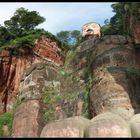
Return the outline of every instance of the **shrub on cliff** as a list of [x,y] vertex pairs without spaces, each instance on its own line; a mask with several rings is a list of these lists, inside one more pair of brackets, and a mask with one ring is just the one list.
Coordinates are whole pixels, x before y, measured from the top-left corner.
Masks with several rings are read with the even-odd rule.
[[42,30],[35,29],[36,26],[44,22],[45,20],[45,18],[39,15],[39,13],[35,11],[28,11],[28,10],[21,7],[22,8],[17,9],[13,16],[8,20],[4,21],[4,26],[0,26],[0,46],[6,45],[6,47],[10,45],[16,45],[14,46],[19,47],[19,45],[24,46],[22,45],[26,46],[27,44],[32,46],[34,39],[36,36],[40,35],[40,33]]
[[1,49],[6,48],[26,48],[30,49],[34,46],[35,40],[39,38],[41,35],[45,35],[45,36],[50,38],[60,43],[58,39],[53,35],[47,31],[46,31],[43,29],[36,29],[35,27],[40,24],[44,22],[45,20],[45,18],[39,15],[39,13],[35,11],[28,11],[28,10],[21,7],[22,8],[17,9],[13,16],[9,19],[11,20],[7,20],[4,22],[4,26],[0,26],[0,43]]
[[4,114],[0,116],[0,136],[1,138],[4,134],[3,135],[4,131],[3,133],[3,127],[4,125],[8,126],[8,130],[9,134],[8,135],[10,136],[12,132],[11,133],[12,129],[11,131],[12,127],[12,121],[13,117],[12,119],[12,113],[7,112],[5,113]]
[[130,16],[133,16],[140,20],[140,3],[124,2],[116,2],[116,3],[111,5],[112,8],[114,13],[115,13],[113,17],[112,16],[110,20],[107,25],[105,22],[105,24],[102,28],[102,31],[104,35],[118,34],[123,35],[131,35],[131,32],[129,28],[130,28]]
[[0,46],[1,46],[7,42],[7,40],[11,40],[12,39],[12,35],[10,34],[6,28],[0,25]]

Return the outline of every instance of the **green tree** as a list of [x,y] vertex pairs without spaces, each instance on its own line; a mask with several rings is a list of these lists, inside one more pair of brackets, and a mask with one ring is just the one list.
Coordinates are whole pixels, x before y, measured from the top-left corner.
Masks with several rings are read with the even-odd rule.
[[109,19],[106,19],[104,22],[105,25],[108,25],[109,23]]
[[44,22],[45,20],[45,18],[39,15],[39,13],[35,11],[28,11],[28,10],[23,8],[22,6],[21,8],[17,9],[15,13],[14,12],[14,16],[11,17],[10,20],[5,21],[4,24],[6,28],[8,31],[9,32],[14,36],[16,37],[17,36],[21,36],[23,31],[28,31],[32,30],[38,25]]
[[57,33],[56,37],[63,43],[67,45],[73,46],[79,43],[81,39],[81,35],[79,30],[75,30],[71,31],[61,31],[58,33]]
[[140,3],[135,3],[137,2],[131,3],[129,1],[128,5],[129,7],[128,8],[130,9],[128,9],[132,15],[136,17],[140,17],[140,13],[139,15],[140,11]]
[[69,44],[70,36],[70,31],[60,31],[60,32],[56,34],[56,36],[61,42],[65,44]]
[[101,32],[104,34],[102,35],[111,35],[113,33],[113,29],[110,23],[109,19],[106,19],[104,22],[105,26],[104,24],[101,28]]
[[130,17],[134,16],[136,18],[139,20],[140,20],[140,3],[124,2],[118,2],[116,3],[111,5],[112,8],[114,13],[115,13],[113,17],[110,20],[109,24],[104,24],[106,25],[102,26],[102,30],[105,35],[108,34],[114,34],[127,35],[131,35],[130,28]]
[[73,45],[78,45],[76,44],[80,43],[82,36],[81,38],[81,34],[79,30],[73,30],[71,33],[71,38],[75,39],[73,41]]
[[114,4],[111,5],[112,9],[113,7],[113,12],[115,12],[115,15],[110,19],[110,23],[113,30],[112,29],[113,33],[114,34],[124,34],[125,32],[125,25],[124,12],[125,14],[124,7],[124,2],[119,3],[121,2]]
[[9,33],[5,27],[0,25],[0,46],[5,43],[6,43],[6,41],[11,39],[12,37],[10,33]]

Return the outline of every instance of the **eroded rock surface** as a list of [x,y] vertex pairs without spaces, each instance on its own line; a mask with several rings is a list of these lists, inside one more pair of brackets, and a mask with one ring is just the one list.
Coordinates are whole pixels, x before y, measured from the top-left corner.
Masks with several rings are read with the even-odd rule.
[[104,113],[98,115],[91,120],[86,130],[86,137],[131,137],[131,133],[129,125],[119,116],[115,114],[108,112]]
[[105,41],[102,41],[96,45],[95,43],[95,45],[93,53],[93,73],[94,79],[93,83],[92,92],[90,93],[92,109],[93,116],[102,113],[102,112],[119,108],[125,109],[126,115],[129,119],[134,113],[139,111],[138,109],[140,105],[137,99],[138,98],[139,98],[137,87],[138,89],[140,87],[134,85],[135,81],[139,81],[139,76],[137,75],[133,75],[133,71],[139,71],[139,66],[135,58],[135,53],[133,49],[133,45],[131,39],[126,37],[120,36],[110,36],[102,38]]
[[67,137],[69,138],[74,137],[79,137],[83,138],[84,136],[85,127],[88,125],[89,121],[89,120],[79,116],[75,116],[77,117],[72,117],[65,119],[57,121],[55,121],[46,125],[43,129],[41,133],[40,137],[64,137],[62,138]]
[[17,107],[16,112],[14,116],[13,125],[13,137],[39,137],[41,129],[41,119],[40,104],[38,100],[30,100],[22,103]]
[[[37,130],[28,134],[38,137],[61,137],[127,137],[131,137],[131,132],[129,124],[129,121],[135,113],[139,113],[140,104],[139,103],[139,76],[136,74],[140,67],[137,61],[131,38],[118,35],[106,36],[99,40],[91,39],[87,40],[82,43],[74,50],[69,51],[66,57],[65,66],[61,67],[45,60],[34,64],[25,71],[20,84],[20,93],[18,97],[22,104],[28,103],[28,100],[34,100],[39,101],[40,105],[39,109],[43,114],[40,119],[44,121],[41,124],[38,119],[36,124]],[[85,120],[76,118],[72,116],[83,116],[91,119],[89,124],[84,128],[82,127]],[[22,113],[19,114],[19,118],[15,116],[14,121],[14,126],[18,125],[18,119],[22,117]],[[28,126],[32,126],[32,122],[29,122]],[[19,135],[18,133],[15,129],[15,134]],[[28,114],[28,109],[24,111]],[[26,134],[20,134],[22,137]],[[22,129],[18,131],[22,133]],[[25,117],[30,119],[30,116]],[[39,128],[39,133],[36,132]],[[37,124],[40,125],[38,129]],[[75,127],[75,125],[80,127]]]
[[40,57],[43,57],[41,58],[48,60],[46,61],[50,61],[56,64],[57,65],[63,65],[64,63],[64,48],[62,52],[62,50],[61,46],[60,48],[57,42],[52,40],[53,39],[47,38],[44,36],[41,37],[41,38],[37,40],[36,45],[33,50],[35,54],[36,54]]
[[37,63],[40,63],[46,60],[43,59],[47,59],[49,62],[53,62],[55,66],[56,65],[63,65],[64,61],[64,52],[62,56],[61,54],[60,56],[62,49],[60,45],[58,45],[58,42],[48,38],[46,38],[43,36],[37,41],[32,53],[27,50],[21,49],[18,50],[17,54],[14,54],[15,49],[10,49],[4,50],[0,52],[0,112],[1,114],[12,109],[13,104],[15,101],[16,95],[18,95],[19,91],[20,81],[22,80],[25,70],[31,66]]
[[140,114],[137,114],[133,116],[130,121],[130,125],[131,129],[132,137],[138,137],[136,138],[140,137],[140,130],[139,132],[140,128]]
[[[136,46],[139,42],[136,34],[132,40],[129,36],[113,35],[105,36],[101,38],[100,27],[98,24],[87,24],[83,30],[84,37],[89,36],[78,46],[70,50],[65,57],[65,50],[58,43],[51,39],[43,36],[38,39],[32,53],[21,49],[15,57],[11,51],[12,50],[5,50],[0,53],[0,68],[1,72],[0,79],[0,94],[1,92],[0,101],[0,113],[8,111],[12,108],[12,104],[17,100],[18,102],[13,122],[13,137],[131,137],[131,131],[132,133],[132,137],[138,137],[139,135],[138,128],[139,130],[139,115],[134,115],[140,113],[140,104],[139,102],[140,98],[139,94],[140,90],[140,76],[139,72],[140,68],[139,58],[134,49],[134,42]],[[7,128],[3,128],[5,132],[4,136],[8,135],[6,131]]]
[[15,102],[15,98],[19,91],[19,87],[22,74],[23,74],[25,69],[31,65],[31,64],[36,62],[36,59],[31,55],[26,54],[26,52],[22,53],[21,53],[17,56],[13,56],[10,52],[9,50],[4,50],[1,52],[0,53],[1,62],[0,67],[0,113],[3,113],[7,111],[10,111],[13,105],[13,102]]

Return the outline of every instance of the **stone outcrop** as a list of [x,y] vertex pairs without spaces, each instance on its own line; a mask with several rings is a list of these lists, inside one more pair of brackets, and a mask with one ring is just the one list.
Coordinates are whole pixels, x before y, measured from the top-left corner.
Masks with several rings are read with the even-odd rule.
[[[54,63],[46,60],[39,61],[26,69],[21,79],[20,88],[18,98],[21,103],[17,109],[14,119],[13,128],[14,126],[13,137],[24,137],[25,133],[22,132],[25,126],[18,121],[23,119],[23,113],[17,113],[18,111],[31,101],[39,101],[39,106],[38,110],[32,104],[30,109],[42,112],[34,117],[36,124],[33,124],[32,121],[28,121],[28,129],[35,127],[35,131],[26,132],[26,137],[98,137],[131,137],[131,133],[134,125],[130,128],[129,123],[130,119],[137,113],[139,113],[140,104],[139,103],[139,74],[137,73],[140,69],[134,49],[133,42],[131,38],[118,35],[114,35],[110,36],[105,36],[100,39],[89,39],[80,44],[73,52],[73,50],[69,51],[66,57],[64,66],[60,67]],[[76,119],[72,116],[79,116],[88,117],[88,125],[83,128],[84,120],[86,119]],[[31,115],[27,115],[25,121],[32,120],[33,113]],[[29,110],[27,108],[24,113],[28,114]],[[18,130],[16,129],[18,125],[21,125]],[[37,119],[39,115],[40,119]],[[75,125],[80,127],[75,127]]]
[[66,119],[55,121],[46,125],[43,129],[41,133],[40,137],[64,137],[62,138],[66,137],[70,138],[74,137],[78,137],[80,138],[84,137],[84,133],[85,129],[89,122],[89,120],[79,116],[74,116],[76,117],[71,117]]
[[[24,101],[22,100],[28,101],[26,100],[39,99],[37,100],[41,99],[41,98],[43,94],[46,90],[46,89],[50,87],[53,81],[56,79],[57,75],[59,75],[59,68],[57,66],[49,64],[48,62],[48,64],[44,62],[40,62],[40,63],[33,64],[32,66],[27,69],[26,70],[24,74],[20,83],[19,92],[21,93],[18,95],[18,99]],[[56,80],[57,81],[53,83],[58,83],[59,85],[59,82],[60,81]]]
[[119,108],[126,110],[128,118],[134,114],[135,112],[139,112],[140,105],[138,100],[137,99],[139,98],[138,93],[139,92],[134,85],[135,81],[139,81],[139,76],[135,75],[135,78],[133,75],[132,71],[135,70],[139,71],[139,66],[135,58],[135,51],[133,50],[133,46],[132,42],[130,38],[126,38],[122,36],[109,36],[107,37],[103,37],[103,41],[102,41],[98,44],[94,46],[94,50],[92,54],[93,56],[93,73],[94,79],[91,93],[90,94],[92,105],[92,110],[93,116],[102,113],[102,112]]
[[130,125],[131,129],[132,137],[138,137],[136,138],[140,137],[140,130],[139,132],[140,128],[140,114],[137,114],[133,116],[130,121]]
[[[22,105],[22,102],[28,102],[28,100],[38,100],[40,101],[42,105],[40,109],[44,114],[41,119],[46,123],[50,122],[53,120],[58,120],[63,119],[65,118],[79,115],[80,116],[85,114],[84,109],[83,111],[84,105],[84,101],[83,97],[86,89],[84,83],[77,82],[77,80],[79,81],[78,77],[77,75],[77,79],[73,79],[76,78],[77,73],[73,72],[73,74],[70,74],[63,70],[59,67],[50,62],[46,61],[43,62],[34,64],[31,67],[27,68],[22,77],[19,90],[19,94],[17,97],[19,101]],[[15,124],[18,123],[18,118],[15,117]],[[18,117],[22,119],[22,114],[21,115],[20,113]],[[28,114],[28,110],[24,110],[27,114]],[[67,75],[63,74],[66,72]],[[82,73],[79,75],[83,75]],[[28,122],[31,123],[32,126],[32,122]]]
[[[86,91],[86,87],[81,78],[85,75],[85,74],[72,68],[71,71],[67,71],[65,68],[61,68],[57,65],[56,65],[52,62],[45,60],[44,61],[36,63],[32,65],[24,71],[24,73],[21,79],[19,91],[17,98],[21,105],[18,107],[23,106],[29,102],[30,101],[35,100],[39,101],[41,105],[39,109],[42,113],[43,114],[40,119],[43,120],[44,123],[39,126],[40,130],[43,129],[44,125],[55,120],[61,120],[69,117],[76,116],[84,116],[84,95]],[[15,114],[14,118],[14,122],[13,125],[15,129],[19,124],[19,117],[20,119],[24,118],[22,113],[18,113],[18,118]],[[22,133],[22,127],[24,127],[25,126],[21,126],[21,131],[19,128],[16,132],[16,130],[13,131],[13,136],[17,137],[20,133],[20,137],[24,137],[24,133]],[[80,62],[80,61],[76,64],[76,68],[85,68],[85,66],[79,66]],[[37,137],[39,136],[35,133],[31,133],[26,136],[30,136],[32,135]],[[30,129],[33,126],[32,121],[30,121],[28,123]],[[27,109],[28,110],[24,110],[25,114],[29,114],[29,110]],[[26,116],[26,120],[31,119],[30,116]],[[66,58],[66,62],[69,58],[67,56]],[[72,64],[73,62],[74,56],[73,58],[72,56]],[[32,106],[32,111],[34,108],[34,106]],[[36,127],[38,127],[37,124]]]
[[20,82],[22,79],[24,72],[26,69],[34,64],[45,61],[44,60],[44,58],[54,63],[54,65],[63,65],[64,61],[64,53],[62,57],[62,55],[60,55],[61,51],[61,46],[57,44],[59,43],[48,38],[43,37],[37,41],[35,46],[33,52],[30,52],[26,50],[20,49],[19,49],[17,54],[14,54],[15,49],[10,49],[4,50],[0,52],[0,113],[6,112],[11,110],[12,106],[16,99],[16,95],[18,95],[19,91]]
[[104,113],[101,113],[103,114],[98,115],[91,120],[89,124],[85,130],[87,132],[85,132],[86,137],[131,137],[131,133],[129,125],[127,124],[125,120],[124,120],[119,116],[115,114],[108,112]]
[[[85,40],[78,46],[70,50],[65,57],[65,50],[55,41],[49,38],[42,36],[36,41],[32,53],[26,50],[20,49],[18,54],[14,55],[14,49],[8,50],[3,50],[0,54],[0,73],[1,71],[0,80],[0,113],[8,111],[12,108],[13,104],[17,101],[17,106],[13,121],[13,132],[12,137],[139,137],[139,115],[134,115],[140,113],[140,104],[139,102],[140,98],[139,94],[140,90],[140,71],[139,54],[136,54],[134,46],[139,43],[138,35],[134,35],[136,31],[133,32],[133,39],[127,36],[117,35],[112,35],[101,37],[100,31],[100,27],[97,23],[96,29],[87,24],[83,30],[87,33],[84,34]],[[3,125],[4,136],[6,137],[9,133],[6,125]]]
[[47,60],[48,61],[50,61],[56,64],[57,65],[61,65],[61,67],[64,63],[64,50],[58,46],[57,42],[52,40],[52,39],[44,37],[46,36],[41,36],[41,38],[39,38],[36,42],[36,44],[34,48],[33,49],[34,53],[40,57]]
[[4,51],[0,52],[0,56],[1,60],[0,65],[0,113],[2,113],[11,110],[13,103],[15,100],[15,98],[19,91],[19,87],[22,74],[23,74],[25,69],[29,66],[36,61],[34,57],[25,53],[25,51],[23,55],[22,53],[17,56],[13,56],[9,50],[2,50]]
[[38,100],[30,100],[26,102],[24,102],[17,107],[16,112],[14,116],[13,125],[13,136],[11,137],[38,137],[40,133],[41,125],[40,127],[41,123],[41,117],[42,113],[40,111],[40,104]]

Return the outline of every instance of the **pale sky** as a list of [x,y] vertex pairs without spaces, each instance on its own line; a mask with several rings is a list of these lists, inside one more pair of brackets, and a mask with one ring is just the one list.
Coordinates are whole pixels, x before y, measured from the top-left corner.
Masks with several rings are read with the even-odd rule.
[[54,34],[55,34],[63,30],[80,30],[80,32],[83,24],[90,22],[96,22],[100,24],[101,26],[105,24],[104,23],[105,19],[110,19],[115,13],[112,12],[111,4],[113,4],[114,3],[106,2],[89,2],[85,3],[79,2],[81,3],[72,2],[62,3],[58,3],[36,2],[18,2],[5,2],[7,3],[1,2],[0,5],[0,24],[3,25],[3,23],[5,20],[9,20],[13,15],[16,10],[17,9],[21,7],[25,7],[23,8],[30,10],[28,11],[33,11],[34,10],[40,13],[40,15],[46,18],[46,21],[38,26],[39,28],[43,28],[48,31]]

